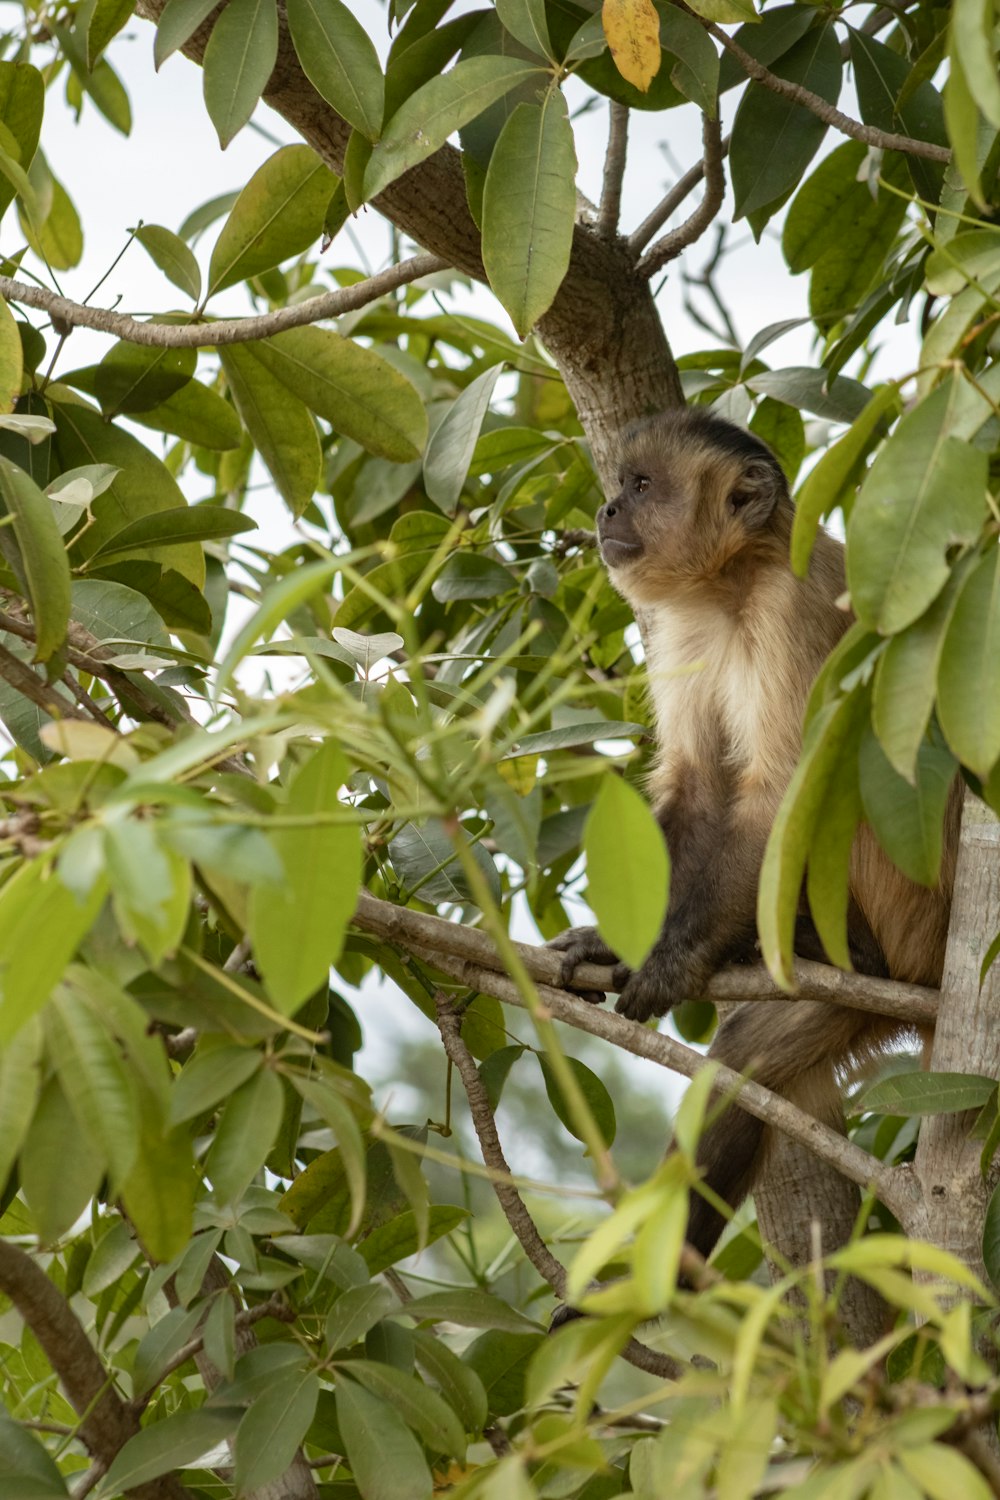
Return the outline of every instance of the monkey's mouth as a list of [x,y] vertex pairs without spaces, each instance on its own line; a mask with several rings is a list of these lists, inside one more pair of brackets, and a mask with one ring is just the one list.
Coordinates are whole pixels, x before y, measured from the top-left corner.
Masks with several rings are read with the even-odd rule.
[[637,541],[629,541],[607,535],[599,536],[599,549],[606,564],[610,567],[620,567],[638,559],[644,550],[642,544]]

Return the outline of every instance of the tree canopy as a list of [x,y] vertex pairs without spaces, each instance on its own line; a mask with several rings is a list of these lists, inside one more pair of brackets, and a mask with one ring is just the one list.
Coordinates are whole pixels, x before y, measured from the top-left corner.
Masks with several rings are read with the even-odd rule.
[[[910,1500],[1000,1495],[995,1319],[1000,1257],[997,1151],[1000,744],[1000,229],[1000,96],[995,8],[977,1],[754,5],[752,0],[396,0],[358,10],[340,0],[29,0],[6,8],[0,87],[0,720],[6,735],[0,784],[0,1493],[14,1500],[350,1500],[832,1497]],[[652,744],[639,631],[595,555],[593,521],[626,422],[685,400],[711,406],[773,447],[797,501],[790,563],[803,573],[822,522],[844,528],[852,624],[812,690],[801,761],[771,838],[759,894],[762,964],[721,973],[657,1034],[561,988],[559,956],[543,949],[587,899],[610,946],[638,964],[662,922],[670,868],[641,790]],[[186,219],[129,231],[149,295],[108,307],[99,286],[69,294],[88,230],[86,183],[58,179],[45,147],[66,110],[126,135],[147,102],[126,90],[130,47],[200,65],[206,112],[224,148],[267,103],[291,128],[235,193],[200,202],[195,161]],[[929,1070],[902,1053],[849,1088],[845,1136],[755,1083],[704,1066],[718,1004],[765,1004],[791,991],[937,1028]],[[831,963],[844,966],[850,841],[862,820],[913,881],[938,882],[944,802],[957,773],[970,787],[941,993],[792,959],[802,880]],[[714,1085],[776,1131],[767,1177],[708,1265],[683,1244],[688,1192]],[[723,285],[730,265],[751,289],[762,244],[777,243],[804,308],[741,342]],[[628,140],[639,112],[675,141],[694,123],[703,147],[638,224],[621,221],[623,181],[659,175]],[[666,267],[685,286],[704,345],[675,359],[658,297]],[[598,109],[608,124],[601,190],[592,203],[576,187],[580,134]],[[393,227],[390,262],[363,268],[352,226],[367,212]],[[657,1074],[688,1076],[669,1158]],[[374,1088],[364,1034],[376,1035],[408,1102]],[[423,1019],[418,1045],[382,1000],[389,980]],[[782,366],[780,340],[807,327],[810,362]],[[590,1314],[547,1336],[554,1297]],[[102,337],[93,363],[77,364],[80,328]],[[493,294],[471,314],[456,296],[473,281]],[[609,988],[607,969],[579,973],[581,991]],[[621,1058],[646,1058],[646,1096]]]

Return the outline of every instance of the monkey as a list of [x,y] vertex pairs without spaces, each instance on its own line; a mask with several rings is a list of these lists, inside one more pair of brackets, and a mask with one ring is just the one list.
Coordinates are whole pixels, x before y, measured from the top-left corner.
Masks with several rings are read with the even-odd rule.
[[[596,513],[599,549],[613,585],[642,619],[657,749],[647,790],[671,857],[671,888],[663,928],[640,970],[622,964],[593,928],[570,929],[549,944],[563,953],[562,982],[569,988],[578,963],[613,964],[618,1012],[639,1022],[665,1015],[677,1002],[702,995],[706,981],[723,965],[755,956],[757,884],[770,828],[799,756],[805,700],[819,669],[852,620],[840,602],[845,590],[842,544],[820,529],[806,577],[795,576],[789,560],[793,507],[783,470],[770,448],[753,434],[700,407],[643,418],[626,430],[620,444],[619,492]],[[778,1092],[836,1128],[841,1117],[836,1068],[877,1054],[904,1031],[897,1022],[823,1002],[793,1001],[738,1006],[719,1026],[708,1055]],[[946,808],[941,877],[935,890],[914,884],[893,865],[864,823],[855,837],[849,872],[848,943],[853,966],[860,972],[938,987],[942,971],[961,815],[961,780],[957,777]],[[707,1126],[696,1157],[704,1184],[734,1210],[750,1191],[764,1156],[767,1132],[762,1122],[733,1106]],[[710,1255],[726,1221],[701,1193],[691,1192],[687,1239],[703,1256]],[[795,940],[799,957],[826,959],[803,897]]]

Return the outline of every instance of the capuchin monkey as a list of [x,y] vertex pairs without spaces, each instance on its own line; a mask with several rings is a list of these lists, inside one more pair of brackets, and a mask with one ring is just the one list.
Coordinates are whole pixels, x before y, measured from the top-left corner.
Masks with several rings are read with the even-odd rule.
[[[755,955],[758,876],[770,828],[799,756],[805,700],[820,667],[851,621],[837,601],[844,592],[843,547],[823,531],[817,536],[808,577],[796,578],[788,562],[793,508],[781,468],[771,450],[752,434],[702,410],[664,413],[636,423],[623,434],[619,468],[620,491],[597,511],[598,545],[614,586],[643,618],[657,746],[648,792],[669,848],[672,866],[670,899],[661,934],[639,971],[622,964],[592,928],[573,929],[551,944],[564,953],[563,982],[570,987],[578,963],[613,964],[618,1013],[640,1022],[666,1014],[678,1001],[702,996],[707,980],[723,965]],[[836,1068],[875,1054],[905,1030],[896,1022],[823,1002],[785,1001],[739,1006],[721,1025],[708,1054],[836,1126],[841,1117]],[[961,812],[961,782],[956,780],[946,811],[940,884],[933,890],[914,884],[896,869],[863,824],[851,855],[848,939],[853,965],[861,972],[937,987],[941,979]],[[751,1189],[766,1143],[763,1123],[733,1106],[704,1132],[697,1157],[706,1186],[735,1209]],[[726,1222],[700,1194],[692,1193],[687,1240],[707,1256]],[[804,904],[795,940],[800,957],[825,958]]]

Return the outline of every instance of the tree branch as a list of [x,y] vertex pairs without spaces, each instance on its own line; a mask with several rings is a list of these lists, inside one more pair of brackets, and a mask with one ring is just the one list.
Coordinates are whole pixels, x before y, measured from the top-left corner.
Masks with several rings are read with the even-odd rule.
[[[909,1025],[933,1025],[937,1016],[938,992],[923,987],[848,973],[828,965],[798,960],[795,967],[797,999],[822,1000],[889,1017]],[[362,889],[353,921],[359,928],[409,948],[414,944],[503,973],[503,966],[493,944],[485,931],[394,905]],[[774,984],[763,965],[740,965],[718,972],[705,987],[704,998],[716,1001],[788,1001],[788,995]],[[560,989],[561,955],[551,950],[526,944],[514,945],[532,980]],[[612,969],[586,963],[577,967],[572,988],[584,991],[610,991]]]
[[609,110],[609,138],[604,167],[602,191],[597,227],[599,233],[609,238],[617,232],[620,215],[622,188],[627,156],[627,137],[629,110],[627,106],[611,100]]
[[951,160],[950,148],[876,128],[855,120],[810,90],[797,83],[779,77],[758,61],[714,22],[703,22],[705,28],[736,60],[747,75],[771,91],[806,108],[820,119],[843,134],[867,145],[947,163]]
[[75,327],[86,327],[138,345],[167,348],[196,348],[234,344],[269,337],[282,331],[336,317],[365,306],[389,292],[426,275],[449,268],[449,262],[436,256],[423,254],[397,264],[359,282],[259,316],[179,326],[156,323],[106,309],[84,306],[43,288],[0,276],[0,294],[7,300],[46,311],[53,320]]
[[[530,1262],[561,1299],[565,1296],[566,1270],[546,1245],[516,1188],[498,1136],[492,1107],[474,1058],[461,1037],[461,1014],[446,996],[437,995],[435,999],[438,1026],[446,1053],[458,1073],[466,1093],[473,1123],[485,1163],[492,1170],[491,1183],[507,1221]],[[685,1370],[680,1363],[632,1338],[622,1350],[622,1357],[636,1367],[665,1380],[677,1380]]]
[[[706,171],[706,162],[704,157],[685,173],[633,233],[628,238],[628,247],[637,256],[703,179]],[[721,153],[723,158],[728,154],[731,141],[731,134],[721,138]]]
[[724,149],[719,118],[703,115],[703,169],[705,180],[705,191],[698,207],[680,226],[657,241],[638,262],[637,271],[648,279],[698,239],[710,225],[721,209],[725,192]]
[[57,719],[72,719],[90,722],[89,715],[70,700],[62,697],[40,679],[36,673],[0,642],[0,676],[10,685],[50,716]]
[[[0,1239],[0,1290],[10,1298],[42,1347],[80,1421],[79,1429],[82,1439],[104,1473],[125,1443],[140,1430],[138,1418],[118,1395],[110,1376],[68,1302],[42,1269],[27,1253],[6,1241]],[[128,1492],[142,1500],[187,1500],[187,1491],[172,1474],[136,1486]]]

